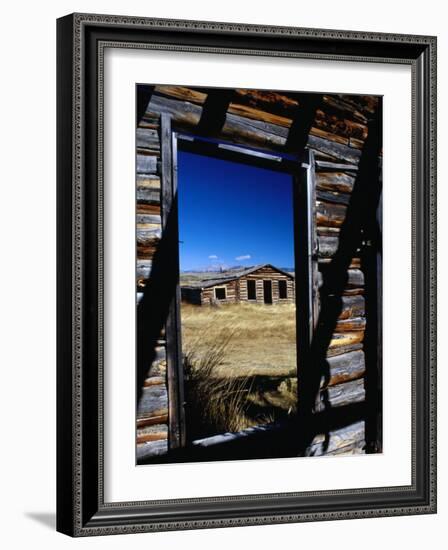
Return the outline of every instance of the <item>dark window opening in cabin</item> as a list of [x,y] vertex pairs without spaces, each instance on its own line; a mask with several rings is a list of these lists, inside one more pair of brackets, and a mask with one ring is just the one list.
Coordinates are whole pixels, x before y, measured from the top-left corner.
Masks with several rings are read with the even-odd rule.
[[263,283],[264,299],[264,303],[267,304],[272,304],[273,302],[272,289],[272,281],[270,280],[264,280]]
[[248,280],[247,283],[247,296],[248,300],[256,300],[256,281],[254,280]]
[[215,299],[220,300],[225,300],[226,298],[226,288],[224,287],[220,288],[215,288]]
[[288,298],[287,287],[287,281],[285,280],[281,280],[278,282],[279,294],[279,299],[286,299]]

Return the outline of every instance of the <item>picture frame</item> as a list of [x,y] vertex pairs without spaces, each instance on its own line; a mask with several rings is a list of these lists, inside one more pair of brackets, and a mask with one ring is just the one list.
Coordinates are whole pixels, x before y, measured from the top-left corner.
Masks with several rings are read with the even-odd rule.
[[[57,20],[57,158],[58,302],[57,401],[57,530],[71,536],[82,536],[281,523],[436,513],[436,37],[175,20],[89,14],[73,14]],[[412,273],[412,355],[409,367],[412,380],[412,443],[411,447],[412,481],[410,485],[231,495],[189,498],[153,499],[149,487],[145,500],[106,502],[104,496],[104,274],[104,191],[103,187],[104,137],[104,51],[108,43],[130,51],[145,48],[174,52],[210,52],[222,57],[229,54],[328,61],[408,65],[412,72],[412,205]]]

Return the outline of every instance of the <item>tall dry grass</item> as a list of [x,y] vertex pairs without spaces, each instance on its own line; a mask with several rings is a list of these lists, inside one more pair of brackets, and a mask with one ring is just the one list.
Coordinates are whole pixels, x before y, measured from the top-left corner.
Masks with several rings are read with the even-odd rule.
[[280,378],[273,385],[272,378],[278,375],[289,381],[291,376],[295,376],[295,309],[291,305],[271,306],[240,304],[225,305],[219,308],[201,307],[183,304],[181,309],[187,416],[187,431],[189,440],[230,431],[238,431],[254,425],[270,422],[291,413],[295,409],[296,392]]
[[222,364],[233,335],[232,331],[224,330],[220,338],[215,340],[213,344],[207,348],[206,352],[199,355],[192,348],[184,354],[184,368],[187,410],[187,429],[188,437],[192,440],[219,433],[239,431],[253,424],[247,416],[247,410],[250,404],[247,397],[251,390],[251,384],[248,377],[238,378],[229,377],[225,378],[216,376],[216,370]]

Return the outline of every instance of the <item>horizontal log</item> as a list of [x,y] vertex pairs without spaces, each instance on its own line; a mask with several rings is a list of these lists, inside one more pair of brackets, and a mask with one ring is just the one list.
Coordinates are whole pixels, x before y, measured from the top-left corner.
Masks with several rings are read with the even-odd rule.
[[168,436],[167,432],[155,432],[153,433],[141,434],[137,434],[136,442],[139,444],[156,441],[166,440]]
[[137,420],[137,428],[143,428],[148,426],[152,426],[162,424],[166,424],[168,421],[168,414],[161,414],[163,415],[159,415],[146,418],[142,418]]
[[287,95],[275,92],[258,90],[240,89],[236,89],[235,92],[237,102],[271,113],[279,115],[291,119],[296,115],[299,104],[298,100]]
[[161,209],[161,205],[158,203],[153,202],[152,204],[147,203],[143,202],[137,202],[136,209],[136,213],[139,214],[152,214],[157,212],[153,211],[156,209],[160,213]]
[[140,148],[146,148],[151,149],[156,148],[160,148],[160,140],[159,135],[157,130],[153,129],[141,128],[136,128],[136,146]]
[[165,377],[157,376],[151,376],[153,377],[146,378],[144,382],[144,387],[147,387],[159,385],[166,384],[166,379]]
[[[253,146],[264,149],[270,149],[281,150],[287,139],[279,134],[284,134],[284,129],[279,126],[275,127],[276,133],[273,133],[274,127],[265,123],[256,123],[245,118],[227,113],[225,123],[221,131],[221,135],[233,142]],[[262,126],[266,127],[263,130]]]
[[329,378],[328,383],[322,379],[321,386],[325,385],[330,386],[335,385],[360,378],[365,374],[365,359],[363,351],[353,351],[345,354],[327,358],[329,369]]
[[138,260],[136,263],[136,276],[139,278],[149,278],[152,267],[152,261],[150,260]]
[[[159,204],[146,204],[144,209],[143,210],[139,209],[137,211],[137,216],[142,216],[140,223],[144,223],[148,221],[144,219],[144,216],[148,215],[152,215],[161,216],[161,205]],[[139,223],[138,221],[137,219],[137,223]]]
[[319,258],[332,258],[336,253],[338,249],[339,243],[339,236],[317,236],[318,248],[318,252]]
[[356,173],[358,170],[358,166],[355,164],[340,163],[333,160],[319,160],[319,159],[315,161],[317,172],[321,171],[334,172],[341,172]]
[[316,222],[317,224],[335,227],[340,227],[344,223],[346,215],[347,210],[346,206],[340,204],[336,204],[320,201],[316,201]]
[[321,201],[331,202],[332,203],[339,204],[348,205],[350,201],[351,195],[347,193],[334,192],[328,191],[324,191],[316,188],[316,198]]
[[350,425],[335,430],[331,430],[328,434],[319,434],[314,437],[305,454],[307,456],[319,456],[336,453],[339,449],[345,449],[353,445],[355,446],[361,442],[363,444],[365,437],[365,421],[359,421]]
[[202,107],[198,105],[189,102],[172,99],[153,94],[146,110],[154,111],[160,113],[166,113],[171,115],[173,124],[185,128],[195,127],[198,124],[202,114]]
[[352,137],[352,138],[349,139],[349,146],[352,147],[359,149],[362,149],[364,145],[364,140],[358,139]]
[[157,171],[157,157],[139,154],[138,153],[136,165],[137,173],[142,174],[155,174]]
[[349,140],[348,138],[318,127],[312,126],[309,132],[310,135],[320,137],[333,142],[338,143],[349,146]]
[[365,401],[365,395],[364,378],[359,379],[329,387],[321,390],[316,398],[315,409],[316,412],[321,412],[331,408],[341,407]]
[[341,116],[339,112],[337,115],[334,109],[323,109],[321,108],[316,111],[314,124],[319,128],[347,138],[355,138],[361,140],[365,140],[368,133],[367,125],[355,121],[351,118]]
[[346,348],[347,346],[351,346],[362,342],[364,338],[364,331],[358,331],[356,332],[334,333],[330,342],[329,349],[340,348]]
[[136,223],[141,224],[151,224],[161,226],[161,218],[160,214],[137,214],[136,217]]
[[352,176],[343,172],[318,172],[316,175],[316,186],[317,190],[334,192],[345,193],[351,193],[356,179]]
[[339,235],[341,227],[333,227],[318,225],[320,226],[316,226],[317,234],[320,236],[331,236],[336,237]]
[[[354,318],[350,319],[342,320],[338,321],[335,328],[335,332],[359,331],[364,331],[366,326],[366,318]],[[353,297],[363,297],[360,295],[356,295]]]
[[351,164],[358,164],[361,156],[361,151],[346,145],[334,142],[324,138],[312,135],[308,135],[308,146],[312,148],[327,154],[336,159],[345,161]]
[[326,355],[327,358],[334,357],[348,353],[353,351],[362,350],[363,348],[363,344],[361,343],[355,343],[355,344],[344,346],[340,346],[328,349]]
[[207,97],[207,94],[200,91],[185,87],[179,86],[159,85],[155,87],[154,92],[160,95],[164,95],[176,99],[181,99],[179,100],[195,103],[202,105],[205,101]]
[[354,120],[363,124],[367,124],[368,120],[366,116],[361,111],[358,106],[356,106],[352,103],[346,101],[339,96],[339,97],[332,95],[324,95],[323,98],[324,109],[327,110],[330,108],[339,113],[339,115]]
[[350,105],[355,109],[360,111],[367,116],[374,114],[376,110],[378,105],[379,97],[371,95],[361,95],[343,94],[338,97],[345,102],[343,103]]
[[137,418],[141,418],[146,416],[150,413],[154,413],[168,407],[168,401],[167,390],[165,386],[160,385],[156,386],[144,387],[137,407]]
[[160,190],[147,189],[137,188],[136,193],[136,200],[141,203],[144,203],[149,205],[160,206],[161,198],[160,194]]
[[162,440],[160,441],[156,441],[143,443],[136,446],[136,454],[137,462],[140,462],[146,459],[152,458],[157,456],[161,456],[165,455],[168,451],[168,440]]
[[365,439],[361,439],[358,441],[353,441],[346,445],[340,447],[332,451],[326,453],[326,456],[349,456],[353,455],[366,454],[365,450],[366,448],[366,443]]
[[339,320],[349,319],[363,316],[365,313],[365,300],[363,296],[342,296],[341,299],[341,312],[339,316]]
[[228,110],[229,113],[241,116],[247,118],[261,121],[280,126],[287,128],[291,126],[292,122],[291,118],[289,118],[271,113],[246,105],[235,103],[230,103]]
[[157,190],[157,188],[160,192],[160,177],[154,174],[137,174],[136,178],[136,182],[137,188],[141,188]]

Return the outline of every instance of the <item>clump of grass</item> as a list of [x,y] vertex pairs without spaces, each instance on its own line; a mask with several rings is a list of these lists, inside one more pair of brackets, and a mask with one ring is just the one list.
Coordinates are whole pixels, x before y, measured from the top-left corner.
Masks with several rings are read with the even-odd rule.
[[215,371],[224,361],[235,330],[222,330],[219,338],[214,338],[212,344],[199,355],[195,349],[195,345],[191,346],[186,352],[183,359],[184,367],[187,410],[187,431],[189,439],[192,440],[220,433],[240,431],[254,424],[246,415],[250,402],[246,399],[251,390],[251,382],[248,377],[217,377]]

